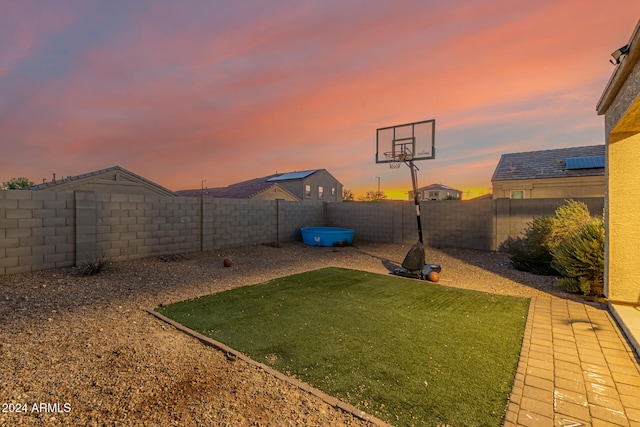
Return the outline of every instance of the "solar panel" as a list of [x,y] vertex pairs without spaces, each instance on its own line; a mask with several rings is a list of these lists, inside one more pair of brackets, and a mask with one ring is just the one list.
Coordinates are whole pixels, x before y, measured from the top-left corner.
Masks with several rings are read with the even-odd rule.
[[305,178],[310,175],[316,172],[316,170],[309,170],[311,171],[307,171],[295,172],[287,173],[273,177],[267,180],[268,182],[299,179]]
[[567,170],[587,169],[596,168],[605,168],[605,160],[604,156],[588,156],[586,157],[569,158],[565,159],[566,165]]

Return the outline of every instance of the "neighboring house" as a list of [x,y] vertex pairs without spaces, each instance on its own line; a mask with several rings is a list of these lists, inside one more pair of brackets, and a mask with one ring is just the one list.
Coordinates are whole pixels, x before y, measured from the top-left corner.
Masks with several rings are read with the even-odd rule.
[[197,189],[191,190],[181,190],[176,192],[177,195],[190,197],[209,196],[220,198],[253,199],[258,200],[272,200],[281,199],[289,201],[299,201],[300,199],[286,189],[276,183],[268,182],[268,179],[276,175],[272,175],[267,177],[258,178],[230,185],[226,187]]
[[54,180],[24,188],[24,190],[67,191],[91,191],[107,193],[124,194],[141,194],[167,196],[176,196],[173,192],[141,176],[127,170],[119,166],[115,166],[109,168]]
[[595,145],[517,153],[503,154],[492,176],[493,198],[527,199],[532,198],[569,198],[604,197],[605,183],[605,165],[604,161],[605,145]]
[[[462,191],[440,184],[430,184],[430,185],[419,188],[418,189],[419,200],[460,200],[462,196]],[[414,200],[414,196],[413,191],[409,191],[409,200]]]
[[638,260],[640,260],[640,188],[638,176],[640,165],[640,21],[639,21],[628,44],[614,53],[620,55],[616,60],[616,67],[597,105],[597,114],[605,116],[606,157],[607,169],[605,208],[605,291],[611,310],[638,353],[640,353],[640,276],[638,272]]
[[317,169],[305,171],[275,174],[230,185],[226,187],[178,191],[176,194],[186,196],[195,196],[208,195],[220,198],[234,198],[272,200],[279,199],[298,201],[317,200],[332,202],[342,202],[342,184],[338,181],[325,169]]

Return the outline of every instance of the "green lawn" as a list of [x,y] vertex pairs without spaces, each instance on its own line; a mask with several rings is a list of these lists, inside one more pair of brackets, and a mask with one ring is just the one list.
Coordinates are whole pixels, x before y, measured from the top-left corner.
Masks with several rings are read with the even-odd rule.
[[280,371],[289,374],[392,424],[399,426],[449,424],[453,426],[500,426],[516,370],[530,300],[446,287],[428,282],[338,268],[326,268],[264,282],[158,308],[160,313]]

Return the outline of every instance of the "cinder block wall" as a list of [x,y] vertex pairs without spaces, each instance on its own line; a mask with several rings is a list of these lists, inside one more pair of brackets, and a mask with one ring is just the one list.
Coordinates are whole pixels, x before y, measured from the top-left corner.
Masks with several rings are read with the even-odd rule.
[[[87,235],[85,240],[95,242],[95,248],[88,247],[84,250],[78,249],[78,261],[83,262],[82,256],[104,256],[115,261],[132,259],[154,255],[165,255],[198,251],[202,250],[201,237],[202,220],[201,216],[202,204],[200,199],[183,197],[166,197],[136,194],[122,194],[90,193],[96,197],[95,212],[96,229],[95,236]],[[76,215],[83,215],[78,207]]]
[[[0,190],[0,275],[77,265],[96,256],[103,256],[118,261],[150,256],[214,250],[227,247],[301,240],[300,228],[307,226],[329,226],[356,229],[355,241],[414,243],[418,237],[414,202],[347,203],[327,203],[319,201],[298,202],[177,197],[168,197],[134,194],[111,194],[86,191],[60,192]],[[497,250],[509,236],[519,237],[535,216],[553,215],[558,207],[566,202],[562,199],[538,199],[520,200],[499,199],[470,201],[437,201],[421,203],[421,216],[424,240],[429,246]],[[601,214],[604,204],[603,198],[578,199],[588,204],[592,214]]]
[[271,201],[236,199],[213,199],[213,248],[221,248],[270,242],[276,242],[276,201]]
[[[454,247],[487,250],[495,250],[494,244],[495,226],[495,200],[485,200],[465,201],[447,200],[445,201],[431,201],[421,203],[421,218],[424,241],[429,245],[435,247]],[[415,210],[404,219],[409,225],[412,221],[415,225],[408,236],[413,242],[417,241],[417,224]]]
[[[565,203],[565,199],[533,199],[521,200],[497,199],[493,200],[449,201],[425,201],[420,204],[423,239],[426,244],[435,247],[454,247],[485,250],[498,250],[500,246],[509,236],[516,237],[522,234],[534,217],[554,215],[556,209]],[[415,204],[411,202],[390,202],[327,204],[327,225],[355,229],[355,240],[402,243],[415,243],[418,239],[418,234]],[[585,202],[593,215],[601,215],[604,202],[602,198],[576,199]]]
[[[327,204],[327,226],[339,227],[357,230],[353,240],[363,240],[377,242],[403,242],[403,210],[408,206],[406,202],[374,202],[370,203],[335,203]],[[413,230],[417,230],[414,211],[414,223]]]
[[325,225],[325,203],[318,201],[295,202],[280,200],[219,199],[206,196],[199,199],[202,207],[202,250],[209,250],[255,244],[265,244],[301,240],[300,228],[307,226]]
[[7,190],[0,192],[0,275],[10,274],[63,267],[75,265],[75,202],[73,193],[34,192],[28,191]]
[[278,200],[274,202],[278,205],[277,214],[278,232],[277,241],[282,242],[302,240],[300,228],[304,227],[319,226],[328,226],[326,215],[329,205],[336,205],[341,203],[327,203],[320,201],[314,201],[296,202],[290,201]]
[[[436,247],[459,247],[492,250],[495,223],[494,218],[494,200],[483,200],[470,202],[451,201],[423,202],[420,205],[423,240],[426,244]],[[356,229],[355,241],[362,240],[379,242],[412,243],[418,242],[418,233],[416,209],[414,202],[403,202],[391,201],[387,202],[327,204],[327,222],[329,226]]]

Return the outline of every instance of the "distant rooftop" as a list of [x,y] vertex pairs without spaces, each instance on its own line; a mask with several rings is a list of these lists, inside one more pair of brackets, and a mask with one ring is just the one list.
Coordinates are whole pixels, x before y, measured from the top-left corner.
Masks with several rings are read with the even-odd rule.
[[272,182],[278,181],[291,180],[302,179],[308,177],[319,170],[307,170],[309,171],[292,172],[276,175],[266,180]]
[[176,194],[183,196],[195,197],[207,195],[219,198],[238,198],[243,199],[250,198],[272,187],[275,184],[267,182],[269,177],[275,176],[271,175],[266,177],[257,178],[237,183],[224,187],[209,188],[177,191]]
[[[247,199],[276,186],[282,191],[289,192],[278,184],[279,182],[303,179],[321,170],[322,169],[316,169],[312,170],[275,174],[240,182],[224,187],[209,188],[177,191],[175,193],[181,196],[197,197],[207,195],[219,198],[234,198]],[[293,198],[298,198],[293,194],[291,194]]]
[[447,190],[451,191],[460,192],[460,190],[441,184],[437,184],[435,183],[422,187],[421,187],[417,190],[421,191],[430,190]]
[[148,185],[168,194],[173,195],[174,193],[170,190],[162,186],[139,175],[125,169],[119,166],[115,166],[107,168],[74,176],[68,176],[60,179],[56,179],[31,186],[23,188],[23,190],[39,190],[46,189],[71,182],[85,179],[96,176],[114,172],[120,172],[128,175]]
[[545,150],[518,153],[502,154],[491,181],[565,177],[590,176],[604,175],[604,165],[605,145],[576,147]]

